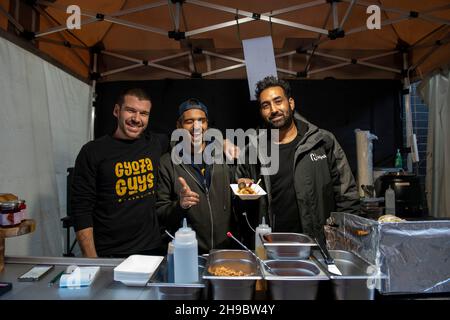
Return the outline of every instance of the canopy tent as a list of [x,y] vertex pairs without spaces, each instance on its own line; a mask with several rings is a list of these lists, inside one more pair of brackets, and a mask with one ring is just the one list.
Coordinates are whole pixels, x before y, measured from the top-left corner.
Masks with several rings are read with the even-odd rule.
[[[193,0],[150,1],[146,0],[98,0],[14,1],[0,0],[0,27],[4,29],[9,18],[11,28],[31,41],[43,52],[48,53],[79,75],[103,81],[201,77],[206,78],[244,78],[245,72],[241,40],[272,35],[277,60],[278,72],[281,77],[336,78],[403,78],[406,74],[412,78],[422,77],[437,68],[448,63],[450,55],[450,5],[447,0],[376,0],[365,1],[355,0],[277,0],[257,1],[215,0],[211,1]],[[74,4],[80,6],[82,17],[80,30],[67,30],[66,21],[70,14],[66,13],[67,6]],[[368,30],[366,23],[371,14],[367,12],[367,7],[374,4],[381,8],[381,30]]]

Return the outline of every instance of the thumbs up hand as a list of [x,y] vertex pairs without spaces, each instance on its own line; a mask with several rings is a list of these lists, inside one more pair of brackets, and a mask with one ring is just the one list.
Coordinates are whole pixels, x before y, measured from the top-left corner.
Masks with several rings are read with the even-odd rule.
[[198,194],[192,191],[191,190],[184,178],[178,176],[178,180],[182,187],[182,188],[179,194],[179,200],[181,208],[185,209],[189,209],[193,206],[198,204],[200,200]]

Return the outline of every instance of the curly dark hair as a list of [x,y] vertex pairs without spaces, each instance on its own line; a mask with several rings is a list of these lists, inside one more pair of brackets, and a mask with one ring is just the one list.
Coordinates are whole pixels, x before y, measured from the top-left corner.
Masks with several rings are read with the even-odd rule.
[[143,89],[139,88],[129,88],[131,89],[126,89],[121,92],[116,101],[116,103],[120,106],[122,106],[124,102],[125,96],[128,95],[133,96],[137,98],[142,101],[143,100],[151,101],[151,99],[149,95]]
[[257,82],[256,86],[255,95],[259,101],[261,92],[268,88],[273,87],[280,87],[282,88],[287,99],[291,98],[291,89],[289,83],[283,80],[277,78],[273,76],[268,76],[263,79]]

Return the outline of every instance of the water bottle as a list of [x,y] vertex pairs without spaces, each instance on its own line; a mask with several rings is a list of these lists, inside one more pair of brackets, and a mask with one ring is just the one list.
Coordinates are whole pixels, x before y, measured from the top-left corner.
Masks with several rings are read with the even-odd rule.
[[175,234],[174,245],[174,277],[175,283],[191,283],[198,282],[198,245],[195,232],[189,227],[187,227],[187,222],[185,217],[183,220],[183,227],[178,230]]
[[265,222],[265,217],[262,217],[262,221],[260,225],[256,228],[255,235],[255,252],[258,257],[264,260],[267,258],[261,238],[263,235],[271,232],[271,228]]
[[397,151],[395,159],[395,167],[398,168],[402,169],[403,167],[403,162],[401,154],[400,155],[400,151],[398,148]]
[[385,193],[385,202],[386,214],[390,214],[395,215],[395,193],[393,189],[389,186]]

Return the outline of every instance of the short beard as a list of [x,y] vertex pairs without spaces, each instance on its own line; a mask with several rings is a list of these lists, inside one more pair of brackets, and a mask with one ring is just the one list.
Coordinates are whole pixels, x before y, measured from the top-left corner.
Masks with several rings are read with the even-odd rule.
[[290,127],[293,121],[294,117],[294,113],[289,107],[288,109],[288,113],[286,117],[284,119],[286,120],[280,125],[276,125],[269,120],[266,121],[266,124],[272,129],[277,129],[282,130],[286,129]]

